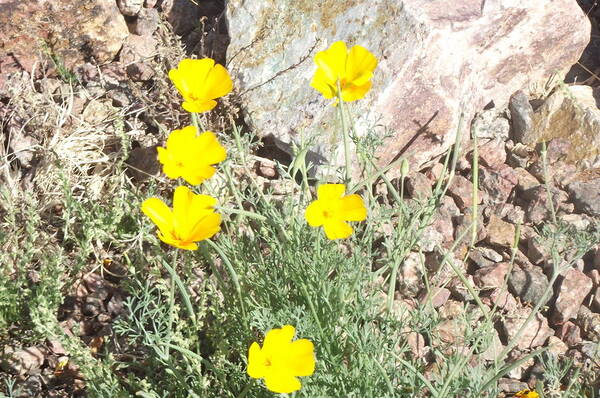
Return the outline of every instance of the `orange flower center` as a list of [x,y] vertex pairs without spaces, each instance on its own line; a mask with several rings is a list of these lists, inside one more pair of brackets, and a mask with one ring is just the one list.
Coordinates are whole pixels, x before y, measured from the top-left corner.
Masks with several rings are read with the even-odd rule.
[[269,358],[266,358],[264,362],[264,366],[267,367],[271,366],[272,364]]
[[323,210],[323,212],[322,213],[324,218],[328,218],[326,219],[332,218],[333,214],[331,211],[327,210]]

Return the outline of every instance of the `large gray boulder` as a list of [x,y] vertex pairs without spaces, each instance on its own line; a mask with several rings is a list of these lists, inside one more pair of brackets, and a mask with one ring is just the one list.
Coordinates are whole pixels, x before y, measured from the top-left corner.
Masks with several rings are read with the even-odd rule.
[[273,136],[282,147],[300,139],[300,135],[317,138],[312,159],[342,164],[342,148],[335,109],[308,85],[315,69],[313,56],[337,40],[345,40],[349,46],[359,44],[370,50],[380,61],[373,80],[373,88],[366,98],[351,104],[359,134],[373,133],[384,141],[377,154],[379,165],[384,165],[400,156],[410,156],[412,169],[421,166],[446,150],[454,142],[461,113],[465,113],[462,136],[468,135],[468,123],[474,114],[492,101],[497,107],[506,104],[511,94],[531,83],[542,81],[554,73],[564,73],[578,58],[589,40],[590,24],[575,0],[542,1],[538,0],[323,0],[319,1],[299,0],[228,0],[227,15],[231,43],[226,54],[249,126],[262,136]]

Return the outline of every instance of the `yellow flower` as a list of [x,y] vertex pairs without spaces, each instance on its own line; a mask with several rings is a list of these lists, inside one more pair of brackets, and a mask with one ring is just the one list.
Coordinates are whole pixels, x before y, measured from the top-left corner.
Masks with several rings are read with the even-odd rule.
[[173,69],[169,71],[169,77],[184,99],[182,106],[186,111],[200,113],[212,110],[217,104],[214,99],[224,96],[232,90],[232,81],[226,69],[221,64],[215,64],[214,60],[210,58],[198,59],[185,59],[180,62],[177,69]]
[[312,202],[307,208],[305,213],[305,217],[309,225],[313,227],[323,226],[327,237],[332,240],[342,238],[346,238],[352,234],[353,230],[351,226],[346,223],[346,221],[361,221],[366,219],[367,211],[360,196],[355,194],[344,196],[345,188],[345,184],[324,184],[319,186],[317,193],[318,199]]
[[515,394],[515,398],[539,398],[539,394],[537,392],[529,390],[530,389],[526,389],[520,391]]
[[196,185],[211,177],[215,172],[215,168],[211,166],[222,161],[226,158],[226,153],[225,148],[221,146],[213,132],[206,131],[197,136],[197,128],[193,126],[188,126],[180,130],[174,130],[169,136],[166,143],[166,148],[160,147],[157,148],[159,161],[163,166],[163,171],[169,178],[174,179],[181,177],[190,184]]
[[340,84],[342,101],[349,102],[363,98],[372,86],[371,78],[373,77],[373,72],[377,65],[377,58],[362,46],[358,45],[353,46],[348,52],[345,42],[339,41],[334,43],[326,50],[317,53],[314,60],[318,67],[311,82],[311,86],[323,94],[325,98],[329,99],[338,96],[338,79]]
[[306,339],[300,339],[292,342],[296,329],[290,325],[286,325],[281,328],[269,330],[265,337],[262,348],[255,342],[249,347],[247,372],[250,377],[257,379],[264,378],[267,389],[276,393],[289,393],[301,389],[301,384],[297,377],[313,375],[315,367],[314,343]]
[[197,250],[197,242],[210,238],[220,230],[221,216],[214,212],[215,199],[206,195],[195,194],[185,186],[180,186],[175,189],[173,200],[173,211],[164,202],[157,198],[149,198],[142,203],[141,209],[157,226],[159,230],[157,234],[162,241],[178,248],[189,250]]

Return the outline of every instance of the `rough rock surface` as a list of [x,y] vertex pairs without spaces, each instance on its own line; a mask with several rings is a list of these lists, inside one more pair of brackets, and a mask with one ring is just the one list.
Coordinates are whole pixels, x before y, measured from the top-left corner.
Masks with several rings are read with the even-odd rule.
[[23,69],[31,71],[39,52],[52,54],[55,60],[63,64],[68,70],[93,58],[98,64],[110,61],[116,56],[129,32],[125,21],[114,0],[100,0],[92,2],[74,2],[66,0],[52,1],[35,0],[26,2],[16,1],[0,1],[0,41],[2,48],[0,55],[0,75],[4,75],[7,71]]
[[566,140],[564,148],[560,148],[559,156],[569,163],[577,163],[583,167],[596,167],[600,166],[600,109],[600,88],[594,88],[587,86],[560,86],[533,115],[532,127],[529,133],[522,137],[523,144],[533,144],[543,141],[549,141],[559,138]]
[[[398,156],[409,156],[417,167],[448,148],[454,142],[461,111],[476,112],[492,101],[497,105],[505,104],[513,92],[570,66],[576,61],[589,39],[589,23],[575,2],[570,0],[554,1],[552,8],[540,2],[470,0],[466,2],[407,0],[358,0],[291,3],[260,0],[228,1],[227,12],[231,41],[227,55],[249,124],[258,134],[274,136],[283,148],[300,135],[319,135],[319,146],[312,161],[337,162],[341,160],[339,129],[333,123],[337,112],[309,84],[314,68],[312,57],[338,39],[365,46],[380,59],[371,93],[353,106],[353,114],[357,116],[358,131],[378,120],[393,132],[379,153],[379,163],[386,164]],[[474,114],[466,114],[464,119],[470,120]],[[375,132],[383,136],[383,130]]]
[[555,305],[555,311],[553,315],[553,321],[556,323],[563,323],[576,316],[579,309],[585,298],[592,288],[592,282],[590,278],[577,269],[571,268],[565,274],[559,290],[557,299]]

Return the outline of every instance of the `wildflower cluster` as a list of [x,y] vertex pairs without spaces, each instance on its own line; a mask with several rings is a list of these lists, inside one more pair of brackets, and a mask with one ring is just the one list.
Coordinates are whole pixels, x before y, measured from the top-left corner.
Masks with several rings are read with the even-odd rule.
[[[195,193],[188,186],[180,185],[174,189],[172,209],[159,198],[149,198],[142,203],[141,210],[158,226],[157,236],[164,243],[185,250],[197,250],[198,242],[212,238],[221,228],[221,215],[215,212],[216,199],[208,195]],[[277,393],[290,393],[302,388],[298,377],[313,375],[316,364],[313,343],[306,339],[293,340],[296,329],[289,324],[266,332],[262,347],[256,341],[249,347],[247,373],[251,378],[264,379],[266,388]],[[317,54],[314,59],[318,67],[310,84],[328,99],[336,97],[335,105],[360,99],[369,91],[374,70],[378,61],[369,51],[358,45],[348,50],[345,43],[340,41],[332,44],[330,48]],[[193,186],[198,186],[215,174],[216,170],[214,166],[226,159],[226,151],[212,131],[202,131],[194,124],[171,132],[166,141],[165,147],[157,147],[158,159],[166,176],[171,179],[181,179]],[[197,120],[195,114],[211,111],[217,104],[216,99],[228,94],[233,88],[232,81],[226,69],[209,58],[199,60],[187,59],[180,62],[177,69],[169,71],[169,77],[183,98],[182,108],[192,113],[192,120]],[[361,197],[356,194],[345,195],[346,184],[320,184],[317,191],[317,198],[306,208],[305,219],[311,227],[323,227],[327,238],[331,240],[347,238],[354,232],[348,221],[364,221],[368,213]]]

